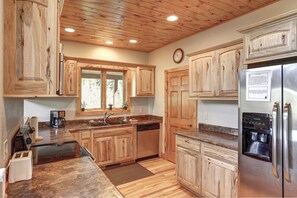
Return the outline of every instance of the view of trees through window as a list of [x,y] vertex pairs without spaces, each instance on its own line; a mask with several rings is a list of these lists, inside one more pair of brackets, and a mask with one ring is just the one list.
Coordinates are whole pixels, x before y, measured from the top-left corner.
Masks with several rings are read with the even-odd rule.
[[124,98],[124,85],[123,81],[124,77],[124,73],[122,72],[107,72],[106,89],[106,106],[107,108],[109,104],[113,104],[111,105],[116,108],[120,108],[123,106]]
[[[83,69],[81,79],[81,108],[84,110],[98,109],[102,109],[102,98],[104,97],[106,98],[105,103],[105,107],[108,108],[110,104],[114,108],[121,108],[124,103],[124,94],[125,89],[124,84],[124,72],[120,71],[107,71],[93,70]],[[102,86],[106,85],[106,93],[102,93]],[[107,79],[104,83],[102,79]]]
[[101,75],[102,77],[101,71],[93,70],[84,70],[86,69],[82,70],[81,87],[81,108],[88,109],[100,109],[101,107],[101,93],[102,88]]

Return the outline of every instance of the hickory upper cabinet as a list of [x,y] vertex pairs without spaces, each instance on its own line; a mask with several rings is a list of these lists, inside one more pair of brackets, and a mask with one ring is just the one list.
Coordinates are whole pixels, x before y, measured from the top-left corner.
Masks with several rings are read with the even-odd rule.
[[214,63],[215,53],[212,51],[205,53],[201,54],[190,57],[189,75],[190,79],[190,97],[207,97],[214,96],[214,81],[213,83],[214,75]]
[[244,63],[249,64],[279,59],[285,58],[292,57],[297,55],[297,11],[295,10],[283,14],[257,23],[241,29],[239,31],[244,34],[244,45],[245,57]]
[[237,88],[238,74],[239,68],[243,68],[242,61],[242,53],[243,47],[241,41],[236,41],[222,45],[196,53],[190,54],[189,62],[190,90],[190,98],[211,99],[235,99],[236,101],[238,86]]
[[136,93],[137,96],[154,96],[155,92],[155,68],[153,67],[137,67],[137,73],[136,71],[137,76]]
[[44,95],[54,95],[56,90],[56,71],[57,59],[58,37],[58,0],[4,0],[4,46],[5,50],[4,63],[4,96],[17,96]]
[[76,96],[77,94],[77,61],[75,60],[66,60],[64,67],[64,95],[69,96]]
[[216,80],[217,78],[216,85],[216,96],[220,96],[225,97],[234,96],[235,98],[238,94],[238,72],[243,66],[242,61],[243,63],[243,46],[242,44],[239,44],[220,49],[216,51]]

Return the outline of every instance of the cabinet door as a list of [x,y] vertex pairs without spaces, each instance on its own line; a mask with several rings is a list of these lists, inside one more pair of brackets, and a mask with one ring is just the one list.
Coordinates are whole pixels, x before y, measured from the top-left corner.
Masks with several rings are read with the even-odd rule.
[[81,142],[81,133],[79,132],[73,132],[71,133],[75,140],[79,143]]
[[123,135],[115,136],[115,159],[116,161],[120,161],[133,160],[134,154],[134,146],[133,135],[131,134],[127,134],[129,135]]
[[202,172],[203,176],[202,183],[202,194],[207,197],[236,197],[237,195],[236,190],[237,192],[237,174],[236,167],[233,165],[217,160],[205,156],[204,158],[203,156],[203,168]]
[[201,172],[202,166],[201,159],[201,155],[197,152],[186,149],[178,146],[176,150],[176,172],[178,181],[187,188],[188,188],[194,191],[194,192],[201,193],[201,179],[202,177]]
[[216,65],[217,73],[217,78],[218,80],[216,84],[217,86],[217,96],[237,96],[238,88],[238,71],[242,64],[242,44],[237,44],[239,45],[236,45],[221,49],[217,51],[217,67]]
[[295,19],[291,19],[285,22],[281,19],[278,23],[274,22],[274,24],[256,29],[252,29],[249,33],[246,33],[244,37],[245,45],[245,58],[246,64],[255,62],[264,61],[283,58],[290,57],[293,55],[289,53],[297,50],[296,35],[297,34],[296,29],[297,22],[295,17]]
[[64,76],[65,94],[66,96],[73,95],[77,95],[77,61],[69,60],[67,60],[64,67]]
[[6,54],[4,58],[4,73],[6,74],[4,77],[4,94],[17,97],[19,96],[52,95],[56,94],[55,84],[56,80],[57,51],[59,40],[57,31],[59,18],[57,15],[57,1],[39,0],[24,0],[20,1],[10,0],[6,0],[4,6],[4,21],[9,21],[9,23],[5,23],[4,26],[5,31],[4,46]]
[[137,70],[137,91],[137,95],[140,96],[154,96],[155,88],[155,69],[152,67],[138,67]]
[[213,96],[214,94],[214,89],[213,85],[214,85],[213,79],[214,56],[214,52],[210,52],[206,53],[190,57],[190,64],[189,68],[190,82],[190,97],[194,97]]
[[28,95],[33,94],[48,94],[49,79],[50,72],[47,63],[47,0],[38,3],[27,0],[29,1],[23,1],[7,0],[5,3],[5,21],[9,21],[9,23],[5,23],[5,31],[4,46],[6,54],[4,58],[4,94]]
[[92,131],[88,130],[83,131],[79,132],[81,133],[81,139],[80,144],[84,147],[88,149],[92,154],[93,152],[93,143],[92,138],[93,140],[92,135]]
[[96,159],[96,161],[98,165],[102,165],[109,164],[114,162],[114,138],[112,137],[104,137],[100,138],[94,138],[93,143],[93,154]]

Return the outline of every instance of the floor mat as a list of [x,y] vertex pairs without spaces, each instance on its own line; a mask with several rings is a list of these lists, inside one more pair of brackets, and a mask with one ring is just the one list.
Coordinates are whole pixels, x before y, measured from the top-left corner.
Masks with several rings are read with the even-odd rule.
[[116,186],[123,184],[140,179],[154,175],[154,174],[139,164],[137,163],[133,164],[127,165],[124,166],[116,167],[109,168],[104,170],[105,175],[109,178],[112,183]]

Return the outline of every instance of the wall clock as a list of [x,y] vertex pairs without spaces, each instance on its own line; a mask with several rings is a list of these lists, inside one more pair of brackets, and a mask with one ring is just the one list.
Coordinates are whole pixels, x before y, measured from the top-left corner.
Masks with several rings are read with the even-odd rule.
[[182,49],[180,48],[178,48],[174,51],[173,56],[173,60],[175,63],[179,63],[183,60],[184,56],[184,53]]

